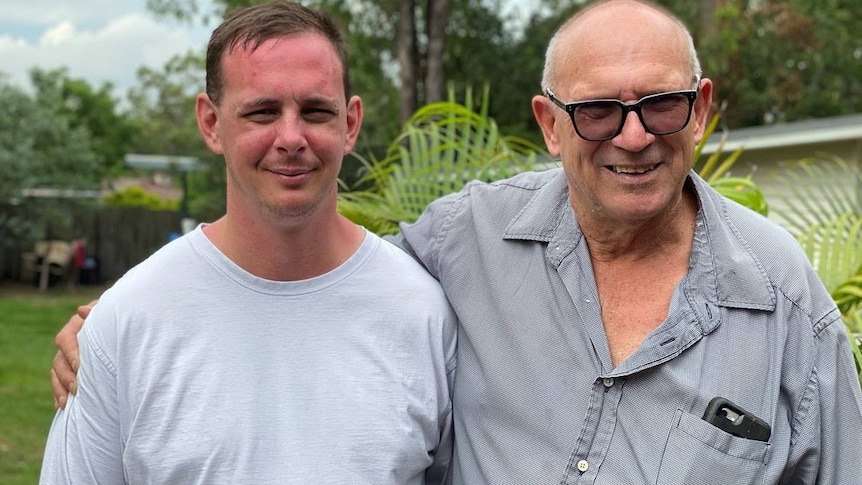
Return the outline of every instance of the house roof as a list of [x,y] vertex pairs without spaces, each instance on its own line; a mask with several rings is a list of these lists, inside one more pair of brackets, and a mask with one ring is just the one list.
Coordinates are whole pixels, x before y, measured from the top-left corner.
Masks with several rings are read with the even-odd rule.
[[[748,150],[764,149],[820,143],[837,142],[851,140],[862,140],[862,112],[857,114],[815,119],[761,126],[728,130],[722,151],[731,152],[741,148]],[[716,132],[702,149],[702,154],[711,154],[718,150],[721,133]]]

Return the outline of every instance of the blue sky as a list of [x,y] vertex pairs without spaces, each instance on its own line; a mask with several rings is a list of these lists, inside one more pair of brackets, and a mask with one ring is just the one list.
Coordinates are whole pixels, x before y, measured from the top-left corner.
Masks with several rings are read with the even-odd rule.
[[[126,89],[136,84],[135,72],[143,65],[159,69],[174,55],[184,53],[191,49],[203,49],[213,26],[191,25],[155,18],[145,8],[146,0],[0,0],[0,71],[5,75],[8,82],[25,88],[29,87],[29,70],[34,66],[50,69],[66,66],[72,77],[85,79],[96,87],[108,81],[115,85],[114,93],[116,97],[124,97]],[[210,3],[205,0],[201,2],[209,8]]]

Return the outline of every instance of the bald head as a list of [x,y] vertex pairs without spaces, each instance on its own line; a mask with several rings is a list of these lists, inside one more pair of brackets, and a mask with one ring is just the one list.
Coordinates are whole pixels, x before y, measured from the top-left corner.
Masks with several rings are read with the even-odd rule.
[[686,69],[692,81],[701,77],[701,68],[691,35],[681,21],[659,6],[636,0],[608,0],[594,3],[579,12],[562,25],[552,38],[547,49],[542,81],[542,90],[549,89],[563,77],[576,79],[581,71],[593,68],[597,59],[633,63],[652,58],[648,54],[659,52],[679,59],[681,69]]

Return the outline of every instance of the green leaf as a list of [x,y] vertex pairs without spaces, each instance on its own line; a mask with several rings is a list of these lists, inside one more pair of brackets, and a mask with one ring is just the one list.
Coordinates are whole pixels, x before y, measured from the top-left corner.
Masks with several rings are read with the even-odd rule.
[[402,221],[410,222],[416,220],[428,204],[440,197],[457,191],[472,180],[490,181],[505,178],[534,167],[539,154],[545,153],[541,148],[521,138],[501,134],[493,120],[484,115],[488,95],[487,88],[475,111],[471,103],[461,104],[451,101],[436,103],[422,107],[408,120],[399,136],[389,147],[385,157],[379,160],[369,157],[357,156],[365,172],[353,188],[342,181],[338,208],[343,215],[373,231],[383,234],[396,232],[398,223]]

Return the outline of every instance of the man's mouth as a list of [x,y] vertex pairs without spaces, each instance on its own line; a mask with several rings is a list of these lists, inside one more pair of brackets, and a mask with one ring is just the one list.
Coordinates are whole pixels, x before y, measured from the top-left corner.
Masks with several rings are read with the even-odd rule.
[[281,168],[279,169],[270,169],[269,171],[275,174],[287,177],[301,176],[311,172],[311,169],[301,168]]
[[634,167],[628,166],[611,166],[608,168],[615,173],[622,174],[631,174],[636,175],[645,173],[653,170],[659,165],[657,164],[647,166],[638,166]]

